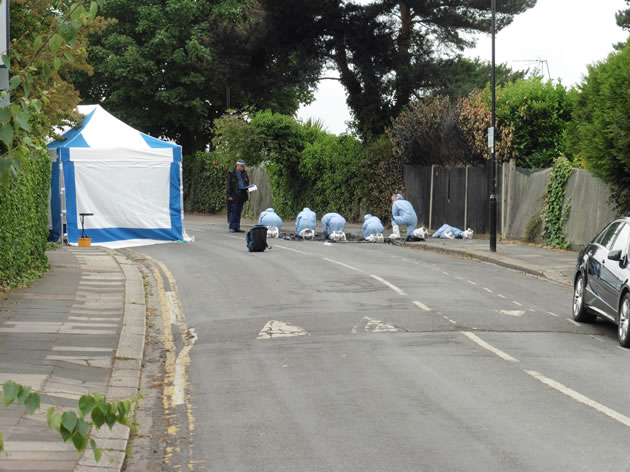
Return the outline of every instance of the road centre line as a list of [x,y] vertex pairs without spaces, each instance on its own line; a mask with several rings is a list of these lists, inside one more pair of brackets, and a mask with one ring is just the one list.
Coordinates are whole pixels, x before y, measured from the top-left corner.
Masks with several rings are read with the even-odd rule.
[[463,332],[461,333],[470,339],[481,347],[493,353],[499,357],[507,361],[512,362],[519,362],[518,360],[506,353],[496,348],[485,341],[476,335],[470,332]]
[[490,293],[494,293],[491,289],[484,287],[483,289],[488,292]]
[[418,307],[424,311],[431,311],[431,310],[428,306],[424,304],[419,301],[414,301],[413,303]]
[[535,371],[529,370],[525,370],[526,373],[542,383],[554,389],[578,402],[590,407],[629,427],[630,427],[630,418],[595,401],[558,382],[543,375]]
[[370,274],[370,278],[371,277],[385,285],[397,293],[399,295],[404,296],[408,295],[403,290],[384,279],[376,275]]
[[467,280],[468,283],[473,285],[475,286],[479,285],[475,282],[470,280]]
[[580,324],[569,318],[567,318],[565,319],[574,325],[580,327],[578,326],[582,326]]
[[513,301],[514,304],[518,306],[522,306],[522,304],[516,301]]
[[552,312],[548,312],[546,313],[554,317],[558,317],[560,316]]
[[277,244],[276,243],[274,247],[280,248],[294,252],[306,255],[311,255],[313,254],[309,253],[298,250],[284,246],[282,246]]
[[349,269],[355,271],[363,273],[365,271],[361,271],[363,270],[357,268],[335,260],[327,258],[323,258],[324,260],[341,266]]
[[505,296],[497,293],[497,296],[504,299],[507,298]]

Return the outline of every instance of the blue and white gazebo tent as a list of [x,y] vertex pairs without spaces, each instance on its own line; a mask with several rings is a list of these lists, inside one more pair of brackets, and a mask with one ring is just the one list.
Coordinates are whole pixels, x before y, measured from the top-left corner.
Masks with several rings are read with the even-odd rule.
[[94,213],[85,219],[85,230],[93,245],[113,247],[127,247],[165,242],[189,240],[183,226],[182,161],[181,146],[162,141],[140,132],[119,120],[98,106],[79,106],[79,111],[86,116],[78,129],[71,129],[63,135],[63,140],[53,142],[48,146],[52,161],[50,217],[52,239],[60,238],[66,224],[68,244],[76,245],[81,234],[80,213]]

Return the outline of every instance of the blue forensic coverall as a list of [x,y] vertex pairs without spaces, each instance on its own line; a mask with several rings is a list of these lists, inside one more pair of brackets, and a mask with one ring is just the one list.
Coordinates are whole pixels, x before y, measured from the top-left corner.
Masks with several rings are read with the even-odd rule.
[[281,232],[281,227],[283,222],[281,218],[276,214],[273,208],[269,208],[260,213],[258,221],[258,225],[262,225],[268,227],[272,226],[278,228],[278,232]]
[[384,233],[384,227],[381,221],[378,217],[367,214],[364,218],[364,223],[362,227],[363,238],[366,239],[373,234]]
[[451,226],[447,224],[443,224],[437,231],[433,233],[432,238],[441,238],[446,239],[445,232],[451,231],[455,238],[459,238],[463,237],[464,231],[455,227]]
[[306,229],[310,229],[314,231],[316,230],[316,213],[308,208],[304,208],[297,216],[296,221],[296,233],[298,236],[302,230]]
[[336,231],[345,231],[346,221],[342,216],[337,213],[326,213],[322,218],[322,233],[329,235]]
[[405,200],[401,194],[397,194],[397,200],[392,203],[392,226],[397,225],[402,225],[406,226],[406,235],[410,237],[416,228],[418,223],[418,219],[415,211],[409,201]]

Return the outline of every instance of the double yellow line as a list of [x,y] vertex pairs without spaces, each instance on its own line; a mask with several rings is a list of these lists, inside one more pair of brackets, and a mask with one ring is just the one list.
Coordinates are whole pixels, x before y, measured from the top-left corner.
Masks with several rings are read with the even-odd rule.
[[[182,438],[188,437],[188,470],[193,471],[196,463],[193,459],[193,437],[195,422],[187,372],[190,361],[190,351],[196,340],[196,334],[194,330],[187,327],[184,311],[178,294],[176,281],[166,265],[142,253],[142,255],[147,261],[157,285],[157,294],[159,301],[163,327],[161,341],[166,354],[162,401],[165,417],[168,421],[167,434],[169,438],[166,449],[165,460],[166,464],[170,464],[175,453],[182,453]],[[187,420],[187,430],[182,431],[182,426],[177,417],[177,408],[181,405],[185,405]],[[183,342],[183,347],[178,351],[175,341],[175,333],[177,329]],[[165,289],[165,277],[168,282],[170,290]]]

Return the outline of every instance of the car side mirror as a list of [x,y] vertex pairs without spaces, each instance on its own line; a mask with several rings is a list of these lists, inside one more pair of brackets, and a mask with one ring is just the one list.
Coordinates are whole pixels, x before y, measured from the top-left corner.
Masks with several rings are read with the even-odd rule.
[[614,250],[616,251],[611,251],[608,255],[608,259],[612,261],[621,261],[622,257],[622,251],[620,250]]

